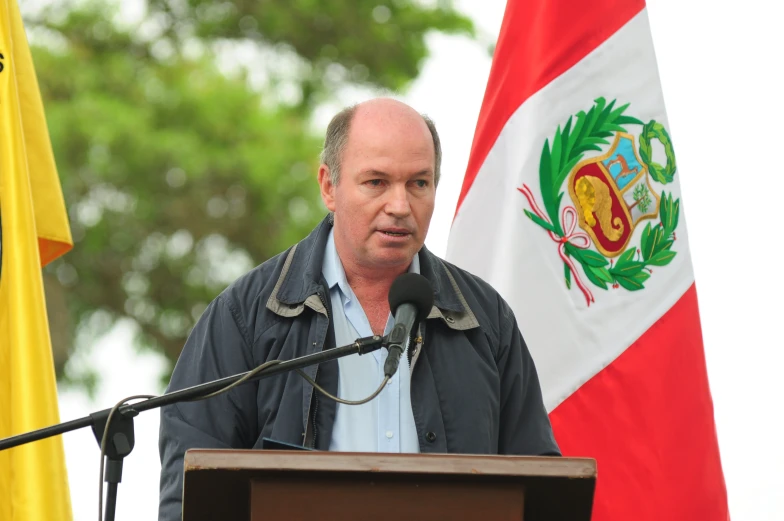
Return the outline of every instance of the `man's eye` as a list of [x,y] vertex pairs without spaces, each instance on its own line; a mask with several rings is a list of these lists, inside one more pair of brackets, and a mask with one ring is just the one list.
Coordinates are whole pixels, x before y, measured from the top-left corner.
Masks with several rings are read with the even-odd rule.
[[416,180],[415,182],[418,188],[424,188],[428,186],[428,181],[426,180]]
[[381,186],[382,182],[382,180],[380,179],[370,179],[372,180],[368,180],[367,183],[372,186],[375,187]]

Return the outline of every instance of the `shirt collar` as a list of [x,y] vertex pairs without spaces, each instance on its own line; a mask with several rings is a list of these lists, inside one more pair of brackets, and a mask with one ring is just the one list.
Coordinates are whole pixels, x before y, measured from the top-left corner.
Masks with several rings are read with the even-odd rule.
[[[334,228],[330,230],[327,242],[325,247],[324,258],[322,265],[322,272],[331,291],[337,285],[344,297],[352,298],[353,293],[347,281],[345,272],[335,246],[334,237]],[[420,274],[419,252],[413,258],[408,270],[409,273],[413,273]]]

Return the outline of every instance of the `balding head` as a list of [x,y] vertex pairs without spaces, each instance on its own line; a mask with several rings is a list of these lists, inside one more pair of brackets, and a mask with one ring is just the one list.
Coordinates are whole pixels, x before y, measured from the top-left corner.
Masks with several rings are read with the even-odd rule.
[[434,122],[428,117],[415,111],[412,107],[391,98],[377,98],[353,105],[343,109],[333,117],[327,128],[324,145],[321,155],[321,163],[328,167],[333,184],[337,185],[339,181],[343,154],[354,131],[365,135],[369,132],[428,132],[432,141],[434,161],[434,180],[436,187],[439,181],[442,152],[440,141]]

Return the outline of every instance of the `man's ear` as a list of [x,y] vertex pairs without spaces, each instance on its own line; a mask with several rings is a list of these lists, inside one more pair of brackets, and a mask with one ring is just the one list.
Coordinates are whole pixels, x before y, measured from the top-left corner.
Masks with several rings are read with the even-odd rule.
[[318,173],[318,180],[320,187],[320,191],[322,199],[327,209],[333,213],[335,210],[335,199],[334,195],[335,187],[331,180],[330,171],[326,164],[321,164]]

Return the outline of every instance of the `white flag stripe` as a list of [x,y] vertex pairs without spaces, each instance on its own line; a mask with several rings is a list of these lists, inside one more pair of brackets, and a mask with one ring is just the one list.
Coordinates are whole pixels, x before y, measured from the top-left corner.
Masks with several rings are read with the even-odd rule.
[[[590,285],[578,263],[577,270],[596,298],[589,308],[573,276],[571,289],[567,289],[564,278],[564,265],[558,253],[558,243],[522,212],[531,208],[519,188],[527,184],[540,205],[539,164],[545,139],[551,140],[559,126],[563,127],[570,115],[589,110],[597,97],[616,101],[616,107],[631,103],[625,113],[646,123],[652,119],[668,127],[649,27],[647,11],[643,10],[615,34],[569,70],[526,101],[509,119],[477,175],[456,216],[450,235],[447,259],[490,282],[512,306],[536,363],[548,411],[552,410],[579,387],[616,358],[671,307],[694,282],[682,203],[676,241],[672,249],[678,253],[669,265],[655,269],[641,291],[603,289]],[[680,198],[677,172],[675,182],[664,185],[652,182],[657,193],[666,192]],[[665,165],[664,149],[654,140],[654,161]],[[629,246],[639,243],[645,223],[638,224]],[[640,125],[628,125],[638,147]],[[562,207],[572,204],[565,184]]]

